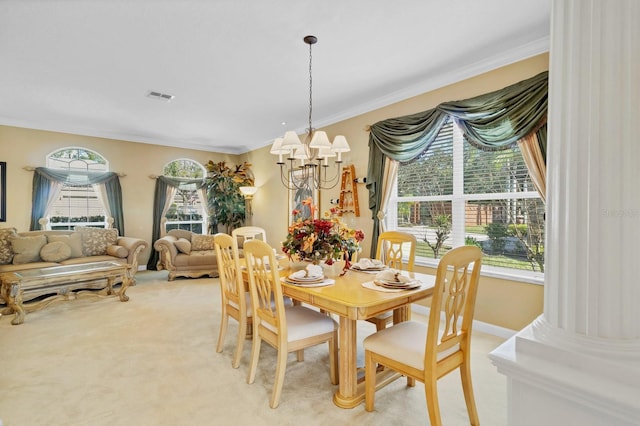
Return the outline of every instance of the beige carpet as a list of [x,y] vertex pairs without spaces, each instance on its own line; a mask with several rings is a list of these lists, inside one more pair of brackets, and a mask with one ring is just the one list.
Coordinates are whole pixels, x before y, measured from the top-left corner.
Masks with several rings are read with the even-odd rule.
[[[123,303],[116,298],[85,297],[72,301],[55,303],[43,310],[27,315],[24,325],[11,326],[11,316],[0,317],[0,418],[5,426],[44,425],[191,425],[405,425],[428,424],[423,387],[407,388],[404,380],[399,380],[377,393],[376,412],[367,413],[362,405],[348,410],[337,408],[331,400],[336,387],[329,382],[327,346],[323,345],[306,351],[304,363],[296,362],[294,354],[290,354],[280,406],[270,410],[268,403],[273,384],[275,351],[267,345],[263,345],[256,382],[250,386],[245,382],[251,341],[246,342],[240,369],[230,368],[236,323],[232,321],[223,354],[215,353],[219,324],[220,300],[218,279],[179,279],[173,282],[166,282],[166,272],[149,271],[138,273],[138,284],[127,291],[131,301]],[[477,332],[474,336],[472,370],[481,424],[492,426],[506,425],[505,377],[497,373],[486,355],[503,340]],[[469,425],[458,373],[454,372],[438,383],[444,425]],[[373,325],[362,321],[358,330],[360,338],[374,331]]]

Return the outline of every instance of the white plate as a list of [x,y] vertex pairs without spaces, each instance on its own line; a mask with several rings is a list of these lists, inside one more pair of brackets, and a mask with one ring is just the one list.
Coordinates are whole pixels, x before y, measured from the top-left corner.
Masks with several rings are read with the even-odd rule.
[[318,282],[305,283],[299,282],[290,281],[289,279],[282,277],[281,281],[286,283],[289,284],[301,287],[318,287],[327,286],[335,284],[335,280],[331,279],[323,279],[322,281]]

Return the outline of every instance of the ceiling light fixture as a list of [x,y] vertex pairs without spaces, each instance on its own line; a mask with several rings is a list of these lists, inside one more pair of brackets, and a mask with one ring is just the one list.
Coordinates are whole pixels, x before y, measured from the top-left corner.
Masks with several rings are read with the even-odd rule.
[[[307,189],[308,191],[333,188],[338,184],[342,159],[342,153],[350,151],[350,148],[345,137],[341,135],[335,137],[331,144],[325,131],[315,131],[312,125],[312,47],[317,41],[317,37],[309,35],[302,40],[309,45],[309,109],[308,122],[309,126],[306,130],[305,140],[302,142],[295,131],[287,131],[283,138],[276,138],[270,150],[271,154],[278,155],[278,162],[281,172],[281,180],[284,186],[291,190]],[[335,176],[327,179],[328,159],[338,156],[335,161],[337,169]],[[287,155],[288,166],[285,161],[283,155]]]
[[147,96],[147,97],[155,99],[167,101],[168,102],[174,99],[176,97],[173,95],[167,94],[155,91],[148,91]]

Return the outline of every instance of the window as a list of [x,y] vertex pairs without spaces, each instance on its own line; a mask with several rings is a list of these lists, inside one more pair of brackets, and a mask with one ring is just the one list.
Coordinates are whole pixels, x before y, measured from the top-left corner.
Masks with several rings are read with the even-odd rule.
[[[203,195],[197,188],[195,183],[185,183],[180,185],[165,216],[167,220],[165,224],[165,232],[174,229],[182,229],[191,231],[195,233],[202,234],[207,231],[205,208],[203,204]],[[205,170],[203,166],[193,160],[185,159],[180,159],[168,163],[164,168],[163,175],[169,177],[191,179],[202,179],[205,175]]]
[[[105,210],[92,185],[80,186],[71,186],[64,183],[59,195],[50,208],[47,215],[48,222],[47,228],[58,230],[72,229],[76,226],[106,227]],[[85,148],[74,147],[57,150],[47,156],[47,167],[57,169],[87,171],[108,171],[108,163],[104,157],[96,152]]]
[[525,271],[544,272],[544,205],[531,181],[517,143],[505,151],[483,151],[470,144],[450,119],[443,127],[433,144],[414,160],[399,165],[396,183],[391,199],[386,220],[387,229],[396,229],[414,234],[418,240],[417,260],[428,264],[430,259],[439,258],[451,248],[462,245],[477,245],[484,251],[483,270],[494,267],[503,272]]

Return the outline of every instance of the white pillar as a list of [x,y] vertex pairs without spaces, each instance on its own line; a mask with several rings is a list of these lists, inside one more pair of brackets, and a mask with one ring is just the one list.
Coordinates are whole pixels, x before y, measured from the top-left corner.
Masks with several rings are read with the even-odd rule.
[[640,283],[638,267],[640,258],[640,0],[553,0],[551,29],[547,163],[547,226],[544,312],[541,317],[491,354],[492,361],[508,379],[509,425],[569,424],[592,425],[640,425]]

